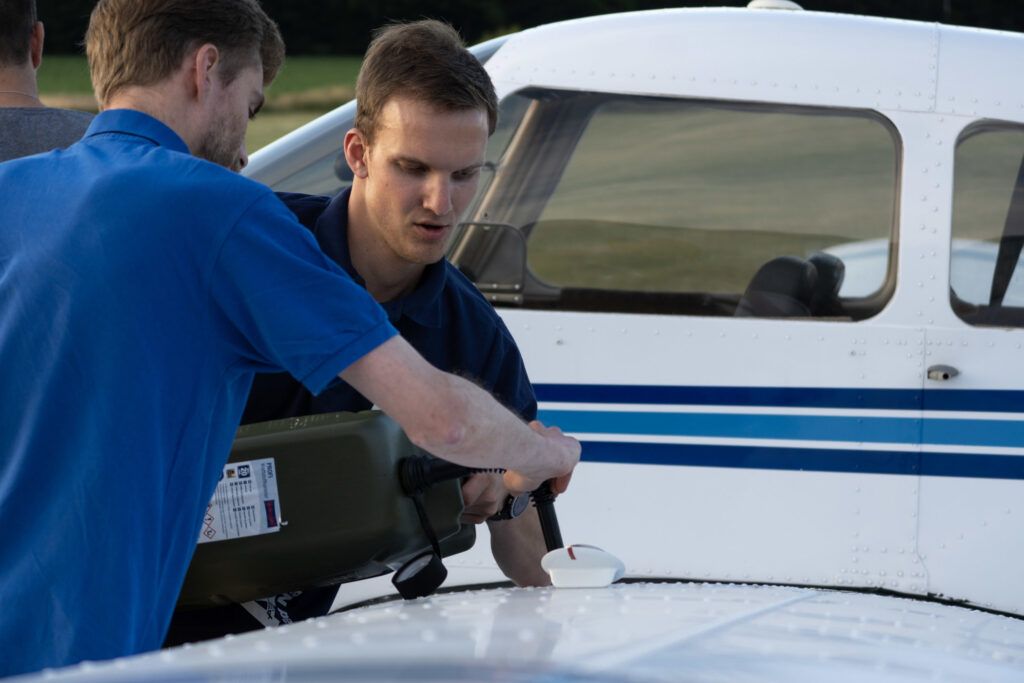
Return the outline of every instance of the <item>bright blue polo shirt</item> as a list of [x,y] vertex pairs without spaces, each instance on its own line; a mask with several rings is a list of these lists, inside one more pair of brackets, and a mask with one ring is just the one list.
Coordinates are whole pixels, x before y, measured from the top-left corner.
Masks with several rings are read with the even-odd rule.
[[[382,304],[391,322],[411,345],[433,365],[445,371],[470,377],[496,396],[498,400],[527,420],[536,419],[537,401],[517,346],[500,317],[471,281],[446,260],[427,266],[415,290],[406,296]],[[244,417],[245,423],[291,416],[370,409],[371,403],[343,381],[314,396],[286,375],[257,375]],[[365,287],[365,282],[353,267],[347,244],[349,188],[333,198],[284,193],[278,195],[302,223],[314,233],[321,248],[359,284]]]
[[255,372],[288,370],[313,392],[319,392],[343,369],[396,333],[368,294],[325,256],[309,233],[268,189],[214,164],[190,156],[182,139],[157,120],[133,110],[101,112],[80,142],[67,149],[0,164],[0,582],[0,675],[159,648],[197,539],[203,513],[225,461]]

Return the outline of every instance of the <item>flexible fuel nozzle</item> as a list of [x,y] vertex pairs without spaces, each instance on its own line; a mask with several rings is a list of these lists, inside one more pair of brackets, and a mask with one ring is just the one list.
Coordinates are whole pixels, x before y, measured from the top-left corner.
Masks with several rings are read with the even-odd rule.
[[505,473],[503,468],[473,468],[460,465],[428,455],[414,455],[402,459],[398,464],[398,474],[400,483],[405,493],[410,496],[420,494],[440,483],[479,473]]

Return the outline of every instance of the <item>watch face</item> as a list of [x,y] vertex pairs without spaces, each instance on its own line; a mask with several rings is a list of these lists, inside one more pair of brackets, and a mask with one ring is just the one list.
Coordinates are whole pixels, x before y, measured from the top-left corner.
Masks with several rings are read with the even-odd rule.
[[528,508],[531,498],[529,493],[525,493],[513,498],[510,503],[509,508],[510,518],[515,518],[521,515]]

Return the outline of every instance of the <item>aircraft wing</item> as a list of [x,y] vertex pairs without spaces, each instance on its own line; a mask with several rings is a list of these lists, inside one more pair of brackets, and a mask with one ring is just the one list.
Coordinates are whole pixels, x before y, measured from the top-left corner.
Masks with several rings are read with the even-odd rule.
[[49,674],[47,681],[324,681],[328,680],[403,681],[523,680],[596,681],[1019,681],[1024,663],[1024,620],[954,606],[875,594],[781,586],[674,583],[622,583],[599,589],[540,589],[494,588],[447,593],[413,601],[383,602],[284,627],[100,664],[87,664]]

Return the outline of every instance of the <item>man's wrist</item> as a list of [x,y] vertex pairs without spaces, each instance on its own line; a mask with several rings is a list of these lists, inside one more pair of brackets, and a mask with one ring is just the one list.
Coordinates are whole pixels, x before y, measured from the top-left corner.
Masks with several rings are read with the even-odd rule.
[[518,517],[528,508],[530,501],[530,493],[523,493],[518,495],[509,494],[506,498],[503,506],[499,511],[488,518],[488,521],[500,521],[513,519]]

